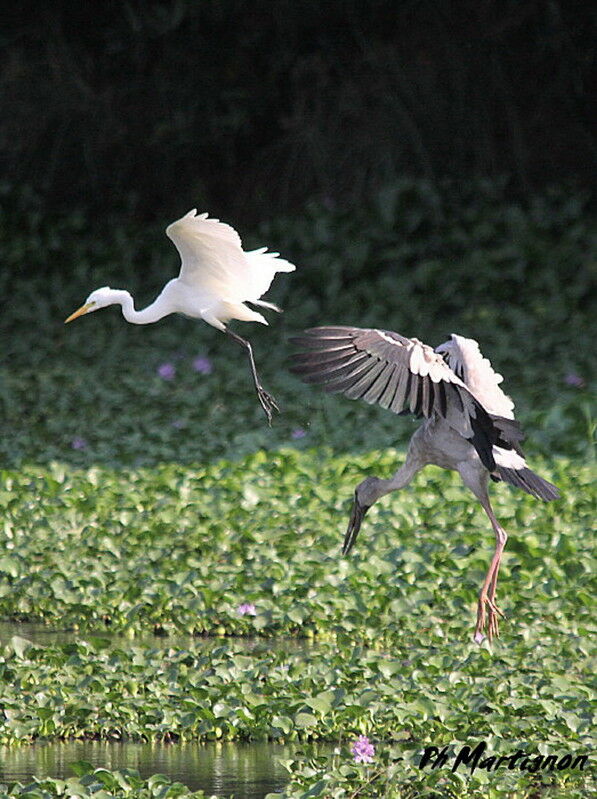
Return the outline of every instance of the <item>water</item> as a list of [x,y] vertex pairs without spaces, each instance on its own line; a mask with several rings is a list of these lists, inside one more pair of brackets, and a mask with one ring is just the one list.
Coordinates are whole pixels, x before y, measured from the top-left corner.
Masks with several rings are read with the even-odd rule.
[[[68,629],[56,629],[37,623],[6,621],[0,621],[0,645],[6,645],[14,635],[29,640],[35,644],[44,646],[59,645],[72,642],[86,637]],[[105,633],[103,634],[97,633],[102,637],[107,637]]]
[[[281,791],[287,781],[288,774],[278,762],[278,758],[292,758],[297,752],[297,746],[270,743],[148,744],[78,741],[72,742],[38,743],[21,747],[0,747],[0,782],[26,782],[33,776],[41,777],[68,778],[75,775],[68,765],[78,760],[87,760],[94,766],[111,769],[134,768],[145,778],[159,772],[196,790],[203,789],[208,796],[213,793],[223,797],[234,795],[234,799],[262,799],[269,792]],[[329,749],[330,745],[311,750],[314,754]]]
[[244,649],[250,652],[290,651],[295,652],[311,650],[318,645],[311,640],[284,638],[277,639],[232,637],[201,637],[179,634],[164,637],[146,633],[130,637],[104,629],[94,632],[81,632],[66,628],[56,629],[39,623],[6,621],[0,620],[0,647],[8,644],[14,635],[28,640],[37,645],[50,646],[66,644],[97,637],[111,641],[115,647],[128,648],[132,646],[169,647],[184,649],[203,647],[208,651],[229,642],[235,649]]
[[[68,778],[75,775],[69,765],[79,760],[86,760],[94,766],[110,769],[133,768],[145,778],[159,772],[194,789],[224,797],[234,795],[234,799],[262,799],[267,793],[281,791],[289,776],[278,760],[296,756],[299,750],[298,745],[282,745],[269,742],[249,743],[155,744],[84,741],[59,741],[55,742],[40,742],[20,747],[0,747],[0,782],[27,782],[32,777]],[[0,645],[6,645],[15,635],[43,646],[59,645],[87,639],[90,635],[66,629],[58,630],[40,624],[0,621]],[[125,647],[135,645],[190,647],[204,646],[208,649],[223,644],[226,639],[179,636],[164,638],[147,635],[132,639],[100,631],[98,635],[113,641],[114,646]],[[275,648],[299,650],[313,646],[309,641],[250,639],[229,639],[234,646],[256,651],[270,651]],[[310,755],[330,751],[332,747],[326,744],[308,749]],[[306,747],[300,746],[300,752],[306,751]]]

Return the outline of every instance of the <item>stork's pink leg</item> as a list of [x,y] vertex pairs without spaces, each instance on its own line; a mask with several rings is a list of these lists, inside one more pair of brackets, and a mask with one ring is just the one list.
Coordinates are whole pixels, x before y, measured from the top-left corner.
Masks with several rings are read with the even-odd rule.
[[478,465],[465,461],[458,465],[458,471],[464,483],[475,495],[480,502],[489,519],[495,534],[495,551],[479,595],[477,609],[477,619],[474,640],[480,644],[486,634],[490,641],[499,635],[498,622],[499,617],[504,615],[495,602],[498,574],[502,555],[507,539],[507,534],[498,522],[492,509],[487,490],[488,473]]
[[476,641],[481,641],[486,627],[487,627],[487,636],[490,641],[495,637],[499,637],[499,626],[498,622],[499,616],[505,617],[503,613],[495,604],[495,599],[498,575],[502,554],[508,537],[504,529],[499,525],[488,500],[480,500],[489,518],[495,533],[496,539],[495,551],[484,582],[479,595],[477,610],[477,623],[474,636]]

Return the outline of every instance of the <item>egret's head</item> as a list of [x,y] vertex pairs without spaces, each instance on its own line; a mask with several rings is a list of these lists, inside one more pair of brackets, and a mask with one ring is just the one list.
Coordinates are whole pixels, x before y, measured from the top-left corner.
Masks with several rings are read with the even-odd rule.
[[83,315],[98,310],[114,303],[114,292],[110,287],[106,286],[94,290],[88,297],[83,305],[66,319],[65,324]]
[[384,493],[383,488],[383,481],[376,477],[366,477],[357,487],[355,491],[354,500],[342,550],[344,555],[348,554],[355,542],[363,520],[367,512],[374,503]]

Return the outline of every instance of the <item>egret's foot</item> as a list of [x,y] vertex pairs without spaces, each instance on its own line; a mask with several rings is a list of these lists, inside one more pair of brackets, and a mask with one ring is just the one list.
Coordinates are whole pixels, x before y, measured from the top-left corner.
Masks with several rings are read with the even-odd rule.
[[486,634],[490,644],[494,637],[499,637],[499,617],[506,618],[504,614],[487,595],[481,594],[478,601],[477,614],[477,622],[475,630],[474,639],[475,643],[481,643]]
[[268,421],[268,425],[271,426],[273,411],[279,412],[279,408],[274,398],[259,385],[257,388],[257,395],[260,403],[266,415]]

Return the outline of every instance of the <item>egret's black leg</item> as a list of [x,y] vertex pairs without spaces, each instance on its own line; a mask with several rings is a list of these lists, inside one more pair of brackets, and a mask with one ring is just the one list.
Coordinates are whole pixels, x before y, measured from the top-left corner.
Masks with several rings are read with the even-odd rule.
[[226,333],[246,350],[248,355],[253,379],[257,395],[260,403],[268,419],[268,423],[271,427],[272,416],[274,410],[279,412],[279,408],[274,398],[266,391],[262,387],[257,371],[250,342],[239,336],[226,327]]

